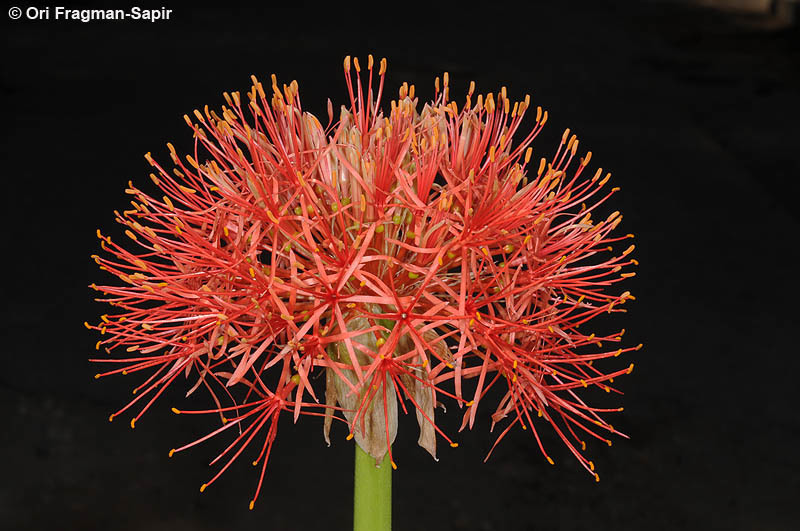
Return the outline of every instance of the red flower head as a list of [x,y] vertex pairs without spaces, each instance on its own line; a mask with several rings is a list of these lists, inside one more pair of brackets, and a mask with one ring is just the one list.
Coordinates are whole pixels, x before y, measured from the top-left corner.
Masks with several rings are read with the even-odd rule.
[[[479,406],[493,407],[492,424],[507,420],[498,442],[515,424],[532,431],[545,457],[552,463],[537,435],[535,417],[543,417],[595,478],[593,463],[583,456],[586,436],[610,443],[604,433],[618,433],[600,414],[620,410],[591,408],[577,393],[590,386],[616,392],[609,384],[634,367],[604,373],[592,363],[633,349],[616,347],[625,331],[602,337],[583,331],[594,316],[619,311],[631,295],[614,289],[630,272],[632,246],[611,247],[630,237],[611,234],[622,219],[618,212],[595,222],[593,212],[618,189],[605,188],[610,176],[599,169],[590,178],[583,176],[592,153],[577,159],[579,141],[567,129],[554,156],[532,164],[531,144],[548,119],[538,106],[532,130],[519,132],[531,98],[512,103],[503,87],[497,94],[475,95],[473,82],[462,106],[449,99],[448,75],[436,80],[434,100],[419,110],[413,85],[403,84],[387,115],[380,108],[386,62],[382,59],[377,74],[370,56],[364,83],[358,60],[345,59],[344,69],[351,102],[335,122],[329,102],[327,127],[302,109],[296,81],[280,88],[273,75],[271,98],[257,79],[243,101],[239,93],[224,94],[227,105],[185,117],[195,136],[194,154],[181,158],[168,143],[173,168],[167,169],[146,154],[158,194],[151,195],[129,183],[133,208],[115,216],[132,241],[123,246],[98,233],[106,255],[95,260],[124,284],[95,287],[117,311],[91,327],[103,333],[97,346],[118,357],[92,360],[119,367],[96,376],[146,371],[132,401],[110,417],[137,406],[131,427],[179,375],[190,382],[189,394],[202,387],[212,394],[215,410],[174,412],[218,414],[222,424],[206,437],[170,452],[180,451],[236,426],[236,438],[216,460],[227,460],[211,483],[258,437],[255,464],[261,464],[258,494],[280,414],[323,416],[326,441],[333,418],[343,418],[359,445],[378,460],[391,453],[399,409],[413,405],[420,427],[419,444],[436,457],[436,435],[457,446],[435,423],[435,406],[447,398],[464,407],[463,427],[473,426]],[[505,391],[498,405],[485,404],[487,391],[497,385]],[[324,397],[313,377],[325,371]],[[583,352],[593,344],[599,352]]]

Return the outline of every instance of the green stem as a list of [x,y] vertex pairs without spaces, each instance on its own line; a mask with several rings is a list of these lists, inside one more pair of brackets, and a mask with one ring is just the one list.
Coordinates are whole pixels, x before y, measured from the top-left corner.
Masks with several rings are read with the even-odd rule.
[[380,466],[376,468],[376,462],[374,458],[362,450],[359,445],[355,444],[356,449],[355,464],[354,511],[354,531],[391,531],[391,475],[392,469],[387,455]]

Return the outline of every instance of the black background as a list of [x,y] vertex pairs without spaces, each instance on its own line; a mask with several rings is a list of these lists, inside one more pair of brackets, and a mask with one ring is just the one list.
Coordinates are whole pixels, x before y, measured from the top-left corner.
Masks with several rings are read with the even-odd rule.
[[106,416],[126,402],[137,379],[118,377],[95,381],[91,357],[96,339],[81,324],[105,312],[86,285],[101,278],[89,255],[97,251],[96,227],[114,235],[112,210],[126,208],[126,181],[146,182],[145,151],[165,161],[167,140],[186,147],[191,137],[181,117],[196,107],[222,105],[222,90],[248,90],[250,73],[266,81],[274,71],[283,83],[297,78],[306,109],[324,116],[326,97],[341,105],[345,95],[341,66],[344,55],[388,57],[387,89],[392,96],[403,79],[416,84],[423,101],[432,95],[433,77],[449,70],[456,101],[473,78],[484,93],[506,84],[514,98],[528,92],[550,112],[550,122],[535,144],[536,153],[551,154],[564,128],[571,127],[622,189],[613,206],[626,215],[620,230],[635,233],[640,274],[628,283],[638,299],[621,319],[631,345],[643,341],[646,348],[627,357],[637,369],[622,382],[624,411],[612,422],[632,438],[616,440],[613,447],[589,447],[602,479],[597,485],[542,426],[557,466],[548,466],[528,431],[509,435],[487,464],[482,460],[491,443],[486,416],[473,431],[456,434],[460,449],[442,448],[436,464],[417,445],[413,419],[402,419],[394,475],[394,521],[397,530],[702,529],[792,530],[798,521],[800,424],[795,400],[800,356],[797,343],[800,79],[800,48],[797,28],[775,29],[767,18],[727,14],[663,2],[528,2],[524,10],[499,5],[373,3],[366,8],[339,2],[326,7],[287,2],[250,9],[175,7],[171,20],[162,22],[13,22],[3,12],[2,277],[2,368],[0,372],[0,527],[7,529],[145,530],[346,529],[351,525],[352,447],[341,428],[327,449],[318,420],[282,421],[264,489],[254,511],[246,510],[258,475],[244,459],[202,495],[197,488],[213,474],[205,465],[223,443],[219,440],[168,460],[166,451],[205,433],[204,421],[170,415],[169,407],[182,401],[179,390],[167,396],[131,430],[125,419],[109,424]]

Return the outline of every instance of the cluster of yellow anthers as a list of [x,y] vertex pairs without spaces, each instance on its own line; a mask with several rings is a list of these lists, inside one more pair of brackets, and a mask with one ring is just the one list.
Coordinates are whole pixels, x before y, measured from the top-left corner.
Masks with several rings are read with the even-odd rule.
[[343,68],[350,99],[335,121],[332,104],[328,104],[328,126],[302,109],[297,82],[279,87],[273,75],[271,98],[255,78],[245,102],[239,93],[224,94],[226,106],[185,117],[194,135],[194,152],[183,158],[168,144],[173,168],[165,168],[147,153],[155,195],[129,184],[133,208],[115,215],[131,241],[124,245],[98,233],[105,254],[94,259],[123,283],[93,286],[117,312],[88,327],[103,334],[96,347],[117,356],[93,360],[118,367],[97,376],[148,372],[134,399],[111,418],[139,403],[134,423],[179,376],[190,380],[189,394],[203,387],[217,404],[213,409],[174,412],[217,414],[223,423],[204,438],[171,451],[169,455],[234,428],[236,439],[214,461],[228,459],[212,482],[259,436],[257,463],[262,464],[258,495],[280,414],[322,416],[326,440],[334,418],[345,421],[359,446],[381,461],[396,437],[398,410],[412,404],[420,427],[419,443],[435,457],[437,435],[457,446],[435,423],[435,407],[448,398],[464,409],[462,428],[472,426],[490,388],[502,388],[491,422],[508,421],[498,441],[515,425],[529,428],[550,463],[533,422],[542,416],[595,479],[594,464],[583,455],[589,438],[612,444],[602,432],[620,434],[600,415],[621,410],[589,407],[577,393],[588,386],[614,392],[614,378],[631,372],[634,365],[604,373],[593,363],[640,347],[619,347],[624,331],[598,336],[584,329],[595,316],[619,311],[633,295],[613,289],[631,273],[633,246],[613,247],[633,235],[613,235],[622,218],[618,212],[594,221],[596,210],[619,188],[605,188],[610,176],[599,169],[590,177],[583,177],[592,153],[578,157],[578,139],[567,130],[554,154],[531,165],[533,141],[547,121],[547,113],[537,106],[533,127],[520,133],[531,98],[512,103],[504,86],[497,94],[475,95],[473,82],[462,106],[449,99],[449,75],[436,79],[434,99],[420,109],[413,85],[403,84],[387,115],[380,107],[387,61],[375,71],[371,55],[366,70],[348,56]]

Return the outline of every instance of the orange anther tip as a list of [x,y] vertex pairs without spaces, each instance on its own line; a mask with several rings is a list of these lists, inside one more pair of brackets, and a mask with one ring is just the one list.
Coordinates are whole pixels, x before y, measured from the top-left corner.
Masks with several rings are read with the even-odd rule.
[[97,374],[95,374],[94,378],[97,379],[98,379],[102,376],[99,373]]
[[468,407],[469,407],[473,405],[474,405],[474,400],[472,400],[466,403],[467,408]]
[[131,419],[130,425],[132,429],[135,428],[135,424],[136,420],[134,417],[133,419]]
[[595,478],[596,482],[599,482],[600,480],[599,475],[595,473]]
[[171,458],[174,454],[176,450],[175,449],[171,449],[169,452],[168,456]]
[[347,439],[348,441],[353,439],[354,435],[355,434],[351,433],[346,437],[346,441]]
[[455,442],[451,442],[450,445],[451,447],[456,448],[460,445],[459,444]]
[[252,466],[255,466],[253,467],[257,466],[258,462],[257,460],[256,460],[252,462]]
[[114,418],[114,417],[113,413],[112,415],[110,415],[108,419],[110,423],[111,422],[112,422]]
[[207,488],[207,484],[202,484],[200,488],[200,492],[202,493]]
[[181,411],[174,407],[172,407],[171,410],[174,414],[180,414],[181,412]]
[[249,510],[253,510],[254,506],[254,502],[255,502],[253,499],[251,502],[250,500],[249,506]]
[[554,465],[554,460],[550,457],[548,455],[547,459],[549,463],[549,464]]

